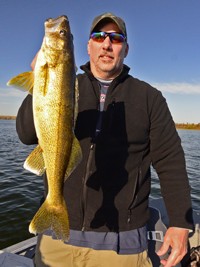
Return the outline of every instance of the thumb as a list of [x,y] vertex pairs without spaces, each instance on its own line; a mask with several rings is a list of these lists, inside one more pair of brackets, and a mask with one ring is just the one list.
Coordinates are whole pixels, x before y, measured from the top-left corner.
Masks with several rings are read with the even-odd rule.
[[157,253],[158,256],[161,256],[168,252],[168,251],[170,247],[170,246],[169,242],[165,241],[164,240],[162,247],[160,249]]

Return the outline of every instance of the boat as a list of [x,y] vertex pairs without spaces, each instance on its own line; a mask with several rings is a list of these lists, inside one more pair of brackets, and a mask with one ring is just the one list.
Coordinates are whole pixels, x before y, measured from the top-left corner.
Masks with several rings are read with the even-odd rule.
[[[151,219],[149,221],[147,226],[148,230],[149,248],[149,255],[152,261],[154,267],[160,267],[164,266],[160,263],[160,259],[167,258],[170,253],[170,249],[164,256],[160,257],[155,253],[162,247],[163,239],[169,225],[169,221],[167,213],[163,199],[159,198],[160,199],[150,199],[149,204],[150,211],[151,215]],[[193,215],[195,230],[190,232],[188,242],[188,252],[180,263],[174,267],[196,267],[200,266],[200,213],[193,211]],[[194,263],[198,261],[198,264]]]
[[[167,230],[168,224],[169,223],[167,214],[164,202],[162,198],[158,199],[150,200],[150,204],[149,206],[150,210],[151,218],[148,223],[147,227],[148,231],[149,247],[149,255],[152,261],[154,267],[160,267],[164,265],[160,264],[160,259],[157,255],[156,252],[161,248],[163,241],[164,236]],[[34,267],[32,259],[33,259],[35,251],[37,240],[37,236],[36,236],[6,248],[0,251],[0,267]],[[198,266],[200,265],[187,265],[187,263],[190,259],[190,255],[191,251],[200,246],[200,214],[194,211],[193,215],[195,226],[195,231],[190,233],[189,236],[188,253],[181,262],[174,267]],[[170,251],[165,255],[161,257],[164,258],[169,255]]]
[[14,245],[8,247],[2,250],[0,250],[0,267],[34,267],[33,262],[32,260],[35,252],[35,249],[37,241],[37,236],[35,237],[33,237],[26,240],[18,243]]

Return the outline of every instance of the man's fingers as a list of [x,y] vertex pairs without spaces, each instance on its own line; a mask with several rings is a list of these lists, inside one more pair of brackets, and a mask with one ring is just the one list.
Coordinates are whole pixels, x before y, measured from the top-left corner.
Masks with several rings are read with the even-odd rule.
[[39,52],[39,50],[36,55],[33,60],[32,59],[31,66],[32,70],[36,69],[35,68],[36,63]]
[[167,239],[163,244],[159,251],[157,253],[158,256],[161,256],[168,252],[170,246],[170,242],[167,242]]
[[161,260],[161,263],[166,267],[176,266],[183,258],[185,256],[185,252],[180,253],[180,250],[176,249],[177,250],[173,249],[172,250],[170,256],[169,255],[168,259]]
[[169,228],[166,233],[165,235],[163,244],[161,248],[157,253],[158,256],[161,256],[168,252],[168,251],[171,246],[171,253],[168,259],[161,260],[161,262],[165,267],[169,267],[177,265],[182,259],[186,253],[187,251],[187,246],[188,230],[179,228]]
[[179,263],[182,259],[182,257],[183,256],[179,255],[179,250],[174,250],[173,252],[173,249],[168,259],[162,260],[161,259],[161,263],[166,267],[169,267],[174,266]]

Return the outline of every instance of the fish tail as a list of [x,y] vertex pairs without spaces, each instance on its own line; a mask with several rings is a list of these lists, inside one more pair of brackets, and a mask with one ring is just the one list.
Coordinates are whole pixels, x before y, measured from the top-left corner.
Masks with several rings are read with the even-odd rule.
[[67,242],[69,238],[69,223],[67,209],[65,202],[63,197],[62,203],[61,205],[53,206],[48,203],[48,199],[45,200],[45,201],[36,214],[31,222],[29,226],[29,232],[34,234],[46,232],[44,231],[48,230],[52,230],[55,235],[57,239],[62,239],[63,242]]

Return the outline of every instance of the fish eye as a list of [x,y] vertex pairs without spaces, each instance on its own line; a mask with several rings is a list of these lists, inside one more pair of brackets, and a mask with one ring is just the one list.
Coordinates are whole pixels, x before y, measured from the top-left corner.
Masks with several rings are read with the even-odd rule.
[[62,29],[63,30],[60,30],[59,34],[60,32],[60,36],[66,36],[67,32],[66,31]]

